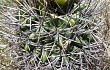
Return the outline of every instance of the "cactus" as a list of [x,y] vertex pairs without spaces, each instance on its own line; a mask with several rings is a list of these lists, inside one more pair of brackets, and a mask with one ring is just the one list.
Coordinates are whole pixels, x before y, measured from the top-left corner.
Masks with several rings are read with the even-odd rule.
[[[80,21],[79,23],[79,19],[76,17],[74,16],[79,16],[80,18],[80,12],[78,15],[77,13],[85,9],[86,7],[82,9],[79,8],[77,8],[81,10],[76,11],[70,16],[71,14],[68,14],[68,11],[66,14],[66,11],[64,16],[62,11],[61,16],[58,12],[49,12],[49,10],[55,9],[56,8],[52,6],[48,6],[50,5],[48,1],[45,1],[46,3],[40,1],[38,2],[36,1],[35,3],[31,4],[28,2],[27,2],[30,7],[32,7],[36,2],[39,3],[39,6],[42,6],[42,9],[40,9],[38,7],[34,6],[37,10],[38,9],[37,12],[33,10],[29,10],[29,13],[28,10],[29,9],[26,5],[27,9],[26,12],[20,14],[23,15],[24,14],[29,15],[29,16],[25,18],[21,17],[20,16],[20,20],[24,19],[23,20],[21,23],[22,25],[21,24],[20,29],[27,37],[26,36],[27,40],[25,42],[24,40],[24,45],[22,47],[24,46],[24,50],[29,53],[32,53],[37,52],[38,48],[39,49],[43,52],[42,55],[36,54],[38,58],[41,58],[41,62],[45,63],[44,64],[51,60],[52,61],[58,56],[59,58],[60,56],[59,61],[63,59],[67,54],[69,54],[75,50],[75,46],[78,50],[78,48],[82,49],[84,45],[87,45],[84,43],[87,43],[92,40],[88,38],[89,34],[87,35],[86,33],[82,35],[83,34],[77,33],[76,34],[73,32],[77,31],[77,26],[75,29],[75,26],[79,25],[84,21]],[[25,2],[21,2],[21,4],[25,7]],[[64,61],[72,60],[68,57],[67,56],[68,60],[64,59]],[[24,9],[24,8],[19,7],[21,10]],[[72,5],[76,3],[73,3],[73,4],[70,6],[75,7],[73,6]],[[66,5],[66,7],[69,7],[69,5]],[[85,29],[86,29],[86,27],[82,28]],[[65,15],[67,14],[69,15],[69,16]],[[44,4],[44,6],[42,5],[41,4]],[[23,22],[25,23],[22,24],[22,22]],[[40,14],[43,13],[45,14]],[[36,14],[38,15],[33,15]],[[54,3],[53,5],[55,5]],[[46,11],[47,9],[48,11]],[[61,11],[60,9],[59,11]],[[84,25],[83,23],[82,25]],[[47,53],[48,51],[48,55]],[[51,4],[51,1],[50,2]],[[48,8],[45,8],[46,7]],[[79,36],[76,36],[77,35]],[[87,36],[84,36],[85,35]],[[93,41],[94,43],[94,40]],[[64,55],[65,53],[65,56]],[[53,56],[55,57],[52,57]]]
[[[97,34],[97,30],[90,30],[94,27],[95,28],[94,22],[92,22],[89,18],[93,17],[85,11],[89,10],[88,9],[89,5],[88,3],[84,3],[79,0],[65,0],[65,2],[61,4],[61,0],[14,0],[14,1],[17,6],[18,10],[15,14],[14,12],[14,18],[18,20],[18,22],[14,22],[18,25],[18,30],[14,35],[20,38],[18,39],[19,45],[16,47],[19,47],[18,56],[22,56],[22,57],[17,59],[18,64],[21,60],[22,61],[21,66],[18,66],[19,69],[25,69],[26,66],[28,70],[29,69],[37,69],[44,67],[49,67],[50,65],[51,70],[54,69],[61,69],[66,68],[66,70],[79,69],[80,69],[80,64],[78,65],[77,61],[74,60],[79,60],[79,56],[80,58],[80,60],[84,60],[84,63],[86,63],[86,59],[85,55],[91,53],[85,53],[88,52],[84,49],[91,49],[87,47],[92,45],[90,44],[93,44],[98,41],[96,37],[95,38],[95,34]],[[77,68],[75,68],[75,64]],[[88,55],[87,58],[89,57]],[[84,68],[83,66],[82,69]]]

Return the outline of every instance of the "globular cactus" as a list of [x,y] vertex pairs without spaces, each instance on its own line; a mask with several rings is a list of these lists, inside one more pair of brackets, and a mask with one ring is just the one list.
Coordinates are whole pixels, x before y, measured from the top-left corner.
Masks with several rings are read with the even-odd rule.
[[[15,18],[19,21],[15,23],[17,23],[19,27],[18,31],[15,36],[19,36],[19,44],[21,45],[17,46],[20,48],[18,55],[19,56],[23,56],[17,59],[18,63],[20,62],[18,61],[24,61],[21,63],[21,67],[19,64],[19,69],[40,69],[44,67],[44,69],[50,67],[51,69],[49,70],[56,69],[63,69],[70,70],[77,69],[81,69],[80,65],[81,66],[82,66],[82,69],[86,69],[86,65],[83,67],[82,65],[87,64],[88,64],[86,58],[86,57],[89,58],[89,56],[85,56],[86,54],[90,54],[92,53],[87,53],[89,48],[88,49],[88,45],[90,48],[92,43],[93,44],[98,41],[95,36],[96,33],[97,35],[97,30],[91,29],[95,27],[94,22],[92,22],[89,18],[93,17],[89,14],[88,13],[89,4],[84,2],[80,0],[14,0],[15,4],[17,4],[18,11],[15,14]],[[87,65],[88,68],[90,66],[88,65]],[[87,51],[85,50],[86,48],[87,50]],[[84,60],[84,61],[80,61],[82,60]]]
[[[83,33],[76,33],[78,30],[78,26],[76,25],[85,25],[81,23],[84,22],[81,20],[80,22],[79,17],[80,19],[81,15],[80,11],[84,10],[88,6],[83,6],[82,4],[80,8],[79,6],[76,10],[72,9],[79,4],[77,3],[81,3],[77,1],[76,3],[74,0],[68,0],[64,5],[59,3],[58,2],[60,1],[48,0],[43,0],[45,1],[37,0],[28,0],[24,1],[19,1],[18,3],[18,7],[20,4],[23,6],[18,8],[20,8],[20,12],[21,16],[17,16],[20,17],[21,23],[22,25],[20,26],[21,34],[22,36],[22,32],[26,35],[25,40],[24,42],[23,40],[23,45],[21,45],[21,48],[24,49],[25,52],[30,53],[36,54],[36,57],[40,59],[37,61],[40,61],[46,65],[49,61],[53,61],[57,58],[59,58],[55,66],[59,65],[62,61],[62,59],[67,62],[71,61],[70,54],[71,53],[76,49],[82,49],[84,45],[88,44],[95,41],[94,40],[92,37],[90,39],[91,34]],[[85,30],[89,28],[89,27],[87,24],[83,29]],[[21,11],[21,10],[25,9],[26,12]],[[22,17],[23,15],[27,15],[27,17]],[[74,10],[74,12],[71,11]],[[34,10],[33,8],[34,6]],[[33,4],[30,4],[31,3]],[[26,6],[26,9],[25,8]]]

